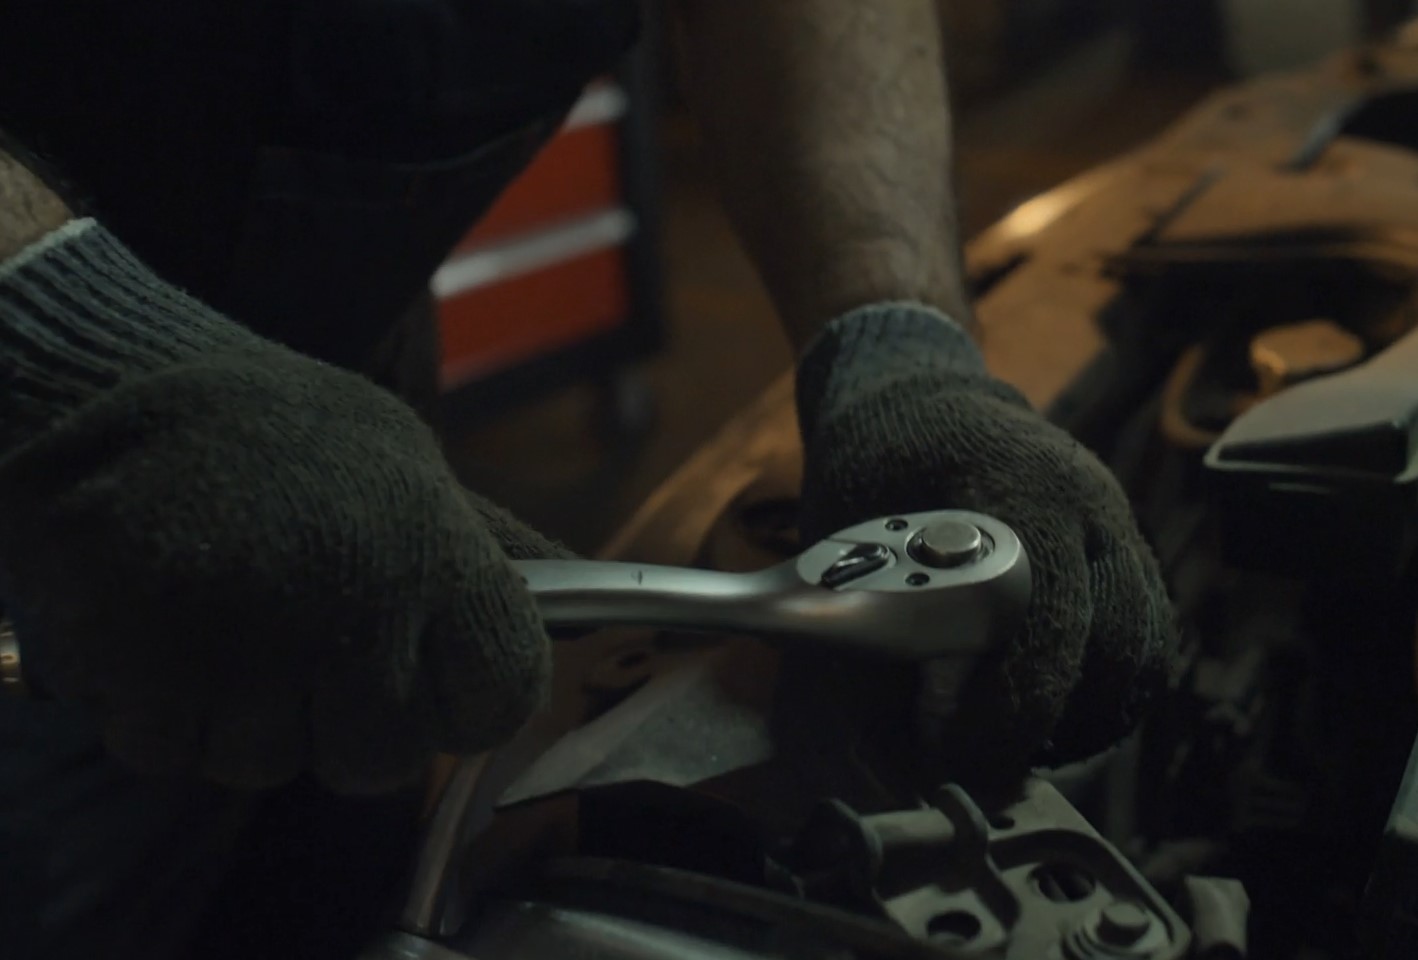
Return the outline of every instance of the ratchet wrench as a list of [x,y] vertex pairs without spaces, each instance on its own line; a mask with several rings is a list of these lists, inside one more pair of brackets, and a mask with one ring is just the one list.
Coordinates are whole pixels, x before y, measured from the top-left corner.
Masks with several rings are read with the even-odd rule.
[[548,627],[645,626],[703,632],[729,632],[754,635],[776,642],[822,645],[893,660],[914,661],[979,654],[1022,622],[1030,592],[1029,566],[1022,544],[1010,528],[994,518],[966,511],[938,511],[881,518],[853,526],[824,539],[795,558],[757,572],[743,574],[618,562],[528,561],[517,564]]
[[[882,518],[858,524],[826,538],[793,559],[754,573],[734,573],[620,562],[577,560],[531,560],[515,562],[549,628],[623,626],[644,626],[698,632],[728,632],[754,635],[779,644],[816,645],[900,662],[977,656],[1021,625],[1030,594],[1030,569],[1023,546],[1010,528],[992,517],[967,511],[935,511]],[[24,692],[19,643],[8,620],[0,624],[0,691]]]

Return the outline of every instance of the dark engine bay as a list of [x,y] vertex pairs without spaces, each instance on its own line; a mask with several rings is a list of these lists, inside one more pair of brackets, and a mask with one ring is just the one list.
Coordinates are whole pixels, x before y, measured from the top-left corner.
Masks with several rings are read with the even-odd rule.
[[[969,258],[991,366],[1110,463],[1128,490],[1161,561],[1185,629],[1171,692],[1132,739],[1085,765],[1035,775],[1019,796],[990,800],[947,783],[921,791],[883,720],[878,676],[858,662],[771,647],[750,636],[618,629],[560,645],[555,707],[488,762],[458,768],[433,815],[401,929],[367,957],[576,958],[960,958],[1201,960],[1418,957],[1418,726],[1413,569],[1418,533],[1418,300],[1418,38],[1401,37],[1298,75],[1269,79],[1217,95],[1148,146],[1025,204],[973,244]],[[789,382],[778,383],[654,496],[606,555],[728,571],[758,570],[798,554],[794,496],[800,477]]]

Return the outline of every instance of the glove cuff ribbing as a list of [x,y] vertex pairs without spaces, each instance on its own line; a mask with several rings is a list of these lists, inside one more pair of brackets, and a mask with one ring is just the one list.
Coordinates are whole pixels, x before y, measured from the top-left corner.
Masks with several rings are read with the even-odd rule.
[[0,453],[12,448],[52,422],[113,387],[125,377],[146,373],[219,349],[257,342],[258,337],[156,276],[116,238],[91,218],[72,221],[0,264],[0,393],[6,412],[0,423]]
[[984,359],[977,344],[961,325],[933,307],[911,302],[886,302],[857,308],[829,322],[805,350],[798,364],[796,397],[800,428],[804,438],[810,437],[816,424],[843,402],[878,384],[923,373],[951,373],[964,376],[986,376]]

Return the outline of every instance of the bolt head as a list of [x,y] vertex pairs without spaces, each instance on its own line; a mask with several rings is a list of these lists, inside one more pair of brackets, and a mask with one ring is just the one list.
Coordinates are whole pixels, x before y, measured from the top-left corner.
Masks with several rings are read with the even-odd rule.
[[1126,947],[1134,945],[1145,936],[1151,926],[1151,915],[1139,905],[1129,902],[1121,902],[1108,905],[1100,913],[1097,928],[1098,940],[1107,946]]

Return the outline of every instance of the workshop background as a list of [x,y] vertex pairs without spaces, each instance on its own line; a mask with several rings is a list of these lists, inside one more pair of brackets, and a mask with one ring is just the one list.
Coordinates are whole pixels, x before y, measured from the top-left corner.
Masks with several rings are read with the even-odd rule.
[[[441,315],[448,455],[464,482],[580,552],[595,552],[670,472],[792,363],[769,302],[724,219],[697,151],[697,133],[675,89],[674,44],[667,25],[652,16],[645,45],[624,69],[591,88],[556,141],[446,263],[433,283]],[[1418,11],[1408,0],[941,0],[947,57],[957,115],[957,182],[965,229],[971,236],[1029,197],[1149,138],[1209,92],[1240,77],[1302,65],[1391,29]]]

